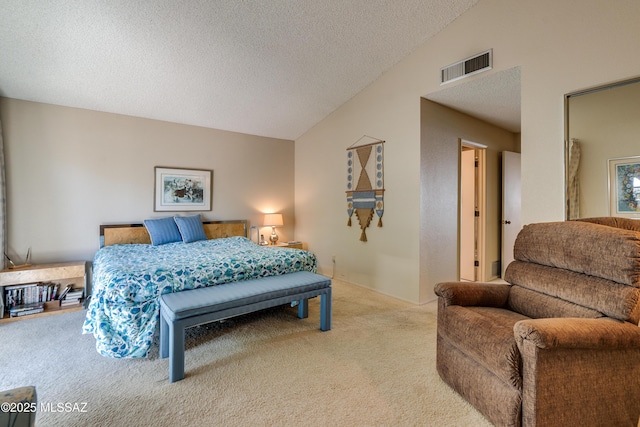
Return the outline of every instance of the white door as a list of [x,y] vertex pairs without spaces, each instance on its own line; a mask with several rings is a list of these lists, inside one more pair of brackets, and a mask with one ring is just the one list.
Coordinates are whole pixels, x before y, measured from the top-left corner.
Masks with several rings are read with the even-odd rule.
[[504,273],[509,263],[514,260],[513,251],[515,240],[522,226],[521,223],[521,157],[520,153],[504,151],[502,154],[502,195],[503,199],[502,214],[502,252],[501,256],[502,278],[504,278]]
[[461,149],[460,182],[460,247],[460,280],[477,281],[475,264],[476,260],[476,220],[475,216],[476,206],[476,186],[475,149]]

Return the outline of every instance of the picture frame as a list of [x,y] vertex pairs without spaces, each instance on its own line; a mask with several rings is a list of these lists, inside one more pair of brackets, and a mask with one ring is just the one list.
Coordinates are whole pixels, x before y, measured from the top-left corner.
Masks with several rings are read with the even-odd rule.
[[213,171],[200,169],[180,168],[163,167],[155,166],[155,179],[154,188],[155,196],[154,211],[158,212],[175,211],[212,211],[212,193]]
[[610,216],[634,218],[640,218],[640,156],[630,156],[632,157],[617,158],[608,160],[609,174],[609,200],[610,206],[609,210]]

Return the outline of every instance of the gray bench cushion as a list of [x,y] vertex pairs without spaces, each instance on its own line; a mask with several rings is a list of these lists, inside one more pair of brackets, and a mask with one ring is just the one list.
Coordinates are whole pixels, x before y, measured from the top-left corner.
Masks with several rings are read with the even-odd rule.
[[276,276],[271,276],[250,280],[245,283],[237,282],[196,289],[185,292],[162,294],[160,301],[166,317],[172,321],[188,318],[204,314],[243,306],[254,303],[325,288],[331,287],[331,279],[324,276],[305,271]]

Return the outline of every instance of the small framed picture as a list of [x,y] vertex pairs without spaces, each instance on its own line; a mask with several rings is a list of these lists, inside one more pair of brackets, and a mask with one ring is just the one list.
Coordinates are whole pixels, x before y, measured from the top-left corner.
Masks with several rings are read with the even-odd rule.
[[609,168],[609,188],[610,210],[610,216],[640,218],[640,156],[634,156],[632,157],[618,158],[608,160]]
[[212,211],[212,192],[213,170],[204,170],[181,168],[155,167],[155,198],[154,211]]

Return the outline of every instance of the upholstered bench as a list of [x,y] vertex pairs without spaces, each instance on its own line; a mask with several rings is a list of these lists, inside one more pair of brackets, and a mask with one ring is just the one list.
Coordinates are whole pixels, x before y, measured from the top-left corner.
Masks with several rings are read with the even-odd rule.
[[169,357],[169,375],[170,383],[184,379],[184,337],[186,328],[221,320],[296,301],[298,302],[298,318],[308,318],[308,298],[321,296],[320,321],[320,330],[325,331],[331,330],[331,279],[311,272],[303,271],[283,275],[266,277],[161,295],[160,300],[160,358]]

